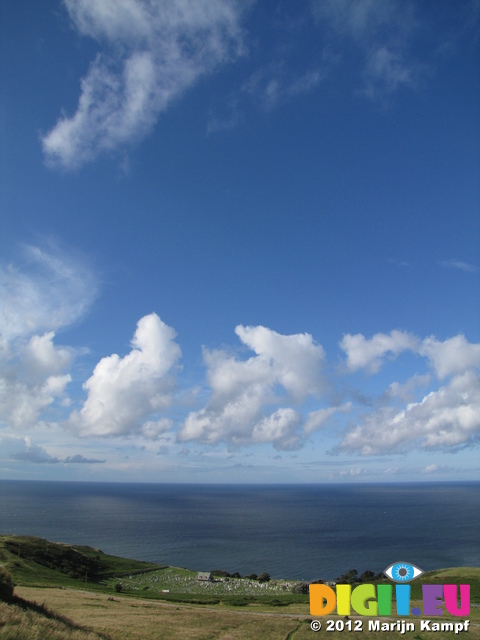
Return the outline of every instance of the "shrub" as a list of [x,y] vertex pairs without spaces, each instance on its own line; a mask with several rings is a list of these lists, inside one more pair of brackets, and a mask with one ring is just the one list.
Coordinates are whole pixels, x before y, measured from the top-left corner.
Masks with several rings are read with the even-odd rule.
[[299,582],[294,585],[291,590],[293,594],[305,594],[309,593],[309,587],[308,583],[304,582]]
[[265,573],[261,573],[258,577],[258,581],[261,582],[266,582],[270,581],[270,576],[268,573],[264,572]]
[[212,570],[211,573],[212,577],[230,577],[230,573],[227,572],[222,570]]
[[0,566],[0,601],[8,602],[12,600],[14,591],[14,585],[13,580],[11,575],[5,568]]

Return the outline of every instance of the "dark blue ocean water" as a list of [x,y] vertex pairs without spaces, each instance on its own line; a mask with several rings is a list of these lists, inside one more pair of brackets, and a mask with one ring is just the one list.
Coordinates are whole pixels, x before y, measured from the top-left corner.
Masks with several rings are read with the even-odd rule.
[[267,572],[272,576],[311,580],[319,578],[332,579],[349,569],[380,571],[395,561],[408,561],[424,570],[463,565],[480,566],[480,483],[313,485],[199,485],[0,481],[0,533],[37,535],[54,541],[93,546],[107,553],[201,570],[221,569],[244,574]]

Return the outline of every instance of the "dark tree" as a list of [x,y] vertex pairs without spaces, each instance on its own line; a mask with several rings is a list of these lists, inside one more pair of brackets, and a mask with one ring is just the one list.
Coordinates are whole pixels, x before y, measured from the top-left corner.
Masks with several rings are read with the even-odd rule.
[[258,581],[261,582],[266,582],[270,581],[270,576],[268,573],[264,572],[258,576]]
[[358,581],[367,583],[372,582],[375,578],[375,574],[371,571],[369,570],[365,570],[360,576]]
[[357,569],[351,569],[336,579],[336,582],[342,584],[351,584],[355,583],[359,581]]

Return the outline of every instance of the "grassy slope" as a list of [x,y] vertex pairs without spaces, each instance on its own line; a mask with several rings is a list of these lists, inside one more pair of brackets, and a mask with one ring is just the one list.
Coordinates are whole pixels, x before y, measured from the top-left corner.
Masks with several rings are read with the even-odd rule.
[[162,565],[121,558],[105,554],[101,551],[90,547],[76,546],[58,543],[53,543],[43,539],[31,536],[5,536],[0,536],[0,561],[10,572],[18,584],[34,586],[59,586],[75,588],[79,586],[79,581],[97,584],[109,578],[137,572],[163,569]]
[[[180,585],[178,592],[162,593],[160,580],[156,590],[153,586],[158,575],[171,582],[173,576],[193,576],[194,572],[110,556],[89,547],[75,547],[26,536],[0,536],[0,563],[12,572],[17,586],[14,593],[24,598],[42,602],[76,622],[69,626],[68,621],[47,619],[42,613],[2,604],[0,608],[0,640],[29,640],[48,637],[54,640],[97,640],[99,633],[114,640],[154,640],[192,637],[200,639],[219,638],[224,640],[253,638],[301,640],[313,636],[309,626],[308,598],[284,594],[276,595],[273,600],[290,602],[289,606],[274,607],[268,598],[243,597],[245,606],[234,611],[228,608],[241,593],[234,596],[182,593]],[[480,568],[463,567],[428,572],[412,583],[412,597],[417,598],[421,592],[421,583],[471,583],[471,602],[480,602]],[[474,625],[468,637],[480,639],[480,609],[473,607],[471,618]],[[403,637],[398,632],[367,632],[365,621],[364,637],[389,639]],[[130,594],[127,598],[112,591],[118,575],[126,575],[121,581]],[[358,637],[358,632],[328,632],[330,639]],[[416,640],[430,637],[431,633],[417,631],[405,635]],[[201,607],[184,604],[194,600],[206,603]],[[148,585],[148,591],[134,589],[133,584]],[[450,635],[435,632],[435,640],[442,640]],[[85,591],[85,572],[88,577],[87,586],[97,594]],[[197,589],[209,590],[209,585],[199,585]],[[235,581],[242,590],[242,581]],[[140,573],[151,570],[159,573]],[[82,631],[79,627],[91,628]]]

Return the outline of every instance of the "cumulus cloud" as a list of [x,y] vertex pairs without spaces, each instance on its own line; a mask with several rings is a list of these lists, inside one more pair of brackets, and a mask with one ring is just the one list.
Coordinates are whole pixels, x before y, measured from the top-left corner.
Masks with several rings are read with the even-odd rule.
[[452,374],[460,373],[468,369],[480,368],[480,344],[473,344],[468,342],[464,336],[461,334],[441,342],[432,337],[426,338],[419,349],[420,353],[428,358],[438,377],[442,379]]
[[396,381],[390,384],[388,388],[382,396],[383,401],[400,400],[407,403],[412,401],[418,388],[427,387],[431,381],[431,376],[427,374],[422,375],[416,374],[405,382],[403,385]]
[[15,429],[28,429],[36,425],[40,414],[53,404],[55,400],[63,397],[66,386],[71,380],[70,374],[59,376],[50,376],[41,383],[34,385],[28,384],[17,377],[14,368],[9,371],[0,372],[0,419]]
[[199,77],[212,71],[218,65],[239,56],[243,49],[240,23],[243,10],[250,4],[231,0],[161,0],[154,2],[142,0],[63,0],[73,24],[81,34],[96,39],[105,49],[96,57],[81,84],[81,93],[76,113],[70,117],[62,116],[52,130],[43,137],[43,147],[47,162],[68,169],[79,167],[104,152],[139,139],[150,131],[161,113],[179,96],[195,83]]
[[289,407],[278,407],[288,401],[298,403],[310,395],[319,395],[324,385],[321,375],[321,369],[325,358],[323,348],[315,342],[310,334],[283,335],[265,327],[246,327],[239,325],[234,331],[243,343],[256,354],[247,360],[240,360],[222,350],[210,351],[204,349],[204,359],[207,366],[207,376],[212,392],[210,399],[206,407],[188,415],[179,433],[179,439],[184,441],[193,440],[208,443],[226,442],[235,445],[271,442],[278,450],[298,447],[301,438],[300,429],[302,420],[298,411]]
[[89,395],[80,411],[71,412],[69,422],[81,436],[124,436],[140,434],[148,438],[155,438],[164,431],[170,429],[171,423],[168,419],[150,420],[151,416],[165,409],[170,405],[175,381],[174,375],[176,366],[181,354],[180,348],[175,341],[176,334],[174,330],[163,322],[156,314],[152,313],[140,319],[132,341],[132,350],[123,358],[116,354],[104,358],[97,364],[92,376],[82,385]]
[[478,443],[480,434],[480,382],[478,374],[480,367],[480,344],[469,343],[462,334],[440,341],[433,337],[428,337],[421,341],[406,333],[392,331],[390,335],[378,334],[368,341],[362,334],[345,336],[340,344],[347,355],[347,367],[352,372],[361,367],[377,373],[386,354],[396,354],[406,349],[426,359],[437,379],[444,382],[443,386],[426,394],[420,402],[409,402],[403,410],[388,405],[390,401],[406,400],[413,396],[416,388],[431,384],[432,377],[428,375],[415,375],[403,385],[397,382],[392,383],[381,398],[386,404],[363,418],[363,422],[346,431],[338,449],[355,451],[368,455],[389,452],[403,452],[417,447],[429,449],[442,449],[453,450]]
[[371,373],[378,372],[382,364],[382,360],[386,354],[394,357],[406,349],[415,350],[419,347],[417,339],[407,332],[394,330],[387,334],[379,333],[374,335],[371,339],[367,339],[361,334],[346,334],[340,343],[340,347],[347,354],[347,367],[352,372],[364,368]]
[[364,423],[347,432],[339,445],[339,449],[355,451],[368,455],[390,452],[400,453],[418,447],[426,449],[442,449],[453,450],[459,447],[478,443],[480,435],[480,381],[474,371],[468,371],[460,375],[455,376],[445,385],[429,393],[420,402],[410,403],[404,410],[399,411],[391,407],[383,407],[364,418]]

